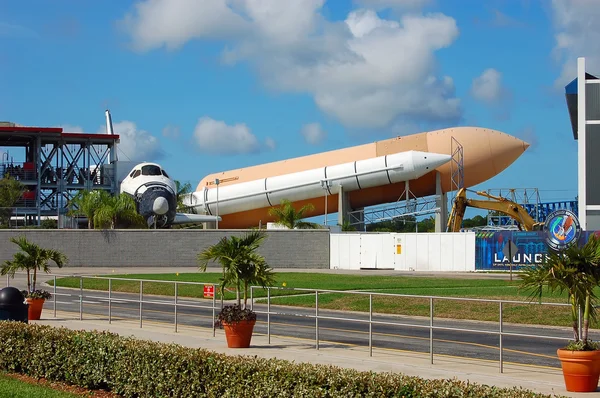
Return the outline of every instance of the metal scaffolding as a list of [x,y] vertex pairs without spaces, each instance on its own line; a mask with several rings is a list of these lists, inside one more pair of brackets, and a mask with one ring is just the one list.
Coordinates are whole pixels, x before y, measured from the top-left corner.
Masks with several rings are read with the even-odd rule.
[[435,213],[439,208],[437,205],[437,196],[428,196],[430,197],[416,198],[394,202],[394,203],[371,207],[364,209],[353,211],[349,213],[349,221],[350,225],[367,224],[379,222],[383,221],[387,221],[410,216],[417,216]]
[[463,146],[453,137],[451,137],[451,151],[452,157],[450,166],[451,170],[451,184],[450,191],[457,191],[462,188],[464,188],[464,153]]
[[[539,190],[536,188],[497,188],[495,189],[488,189],[487,193],[491,195],[503,197],[526,208],[535,221],[543,221],[538,218],[540,202]],[[517,224],[516,220],[509,216],[492,211],[488,211],[487,216],[487,224],[497,226],[516,226]],[[533,211],[529,211],[530,208]]]
[[98,134],[64,133],[61,128],[22,127],[14,126],[0,126],[0,147],[20,147],[25,149],[25,162],[13,162],[9,156],[4,156],[0,168],[3,176],[10,175],[25,185],[26,191],[21,199],[15,205],[24,222],[40,225],[42,216],[56,217],[60,227],[61,221],[68,210],[68,203],[79,191],[101,189],[114,193],[118,192],[118,182],[116,176],[116,146],[119,141],[119,135]]

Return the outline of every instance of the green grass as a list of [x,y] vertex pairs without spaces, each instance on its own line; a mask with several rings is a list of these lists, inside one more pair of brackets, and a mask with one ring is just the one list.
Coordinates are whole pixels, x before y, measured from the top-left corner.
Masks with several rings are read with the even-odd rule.
[[[271,296],[305,294],[306,292],[289,290],[289,288],[319,289],[326,290],[361,290],[378,291],[394,289],[394,293],[399,293],[415,295],[450,294],[474,297],[486,297],[492,294],[501,294],[526,298],[524,292],[517,292],[517,282],[486,279],[430,278],[425,277],[344,275],[320,273],[277,273],[275,287],[281,288],[285,285],[288,289],[271,289]],[[106,275],[112,278],[120,278],[173,281],[184,282],[218,283],[221,273],[181,273],[177,274],[122,274]],[[174,296],[174,283],[144,282],[143,287],[144,294],[152,294]],[[199,298],[203,298],[203,285],[194,285],[178,284],[178,296]],[[112,280],[112,290],[122,292],[139,293],[141,282]],[[83,289],[100,290],[108,290],[108,280],[101,279],[83,278]],[[80,278],[74,277],[57,278],[57,286],[76,288],[80,288]],[[266,290],[258,288],[254,290],[254,297],[267,297]],[[226,299],[235,297],[234,293],[227,293]],[[53,285],[53,280],[49,280],[48,284]]]
[[58,391],[48,387],[34,385],[0,374],[0,397],[23,398],[29,398],[33,397],[40,398],[69,398],[76,397],[77,395],[65,392]]
[[[314,308],[315,302],[314,292],[293,291],[288,288],[302,288],[346,291],[355,290],[421,296],[455,297],[518,301],[523,303],[503,304],[503,321],[514,323],[565,326],[570,326],[570,307],[530,305],[529,300],[529,291],[520,290],[518,275],[511,281],[506,280],[450,277],[446,278],[364,275],[286,272],[276,274],[275,288],[286,285],[286,289],[271,289],[272,304]],[[499,304],[456,300],[434,299],[434,317],[488,321],[497,321],[499,317]],[[373,311],[377,313],[416,316],[429,316],[429,298],[380,296],[376,294],[373,298]],[[369,308],[369,296],[341,293],[320,293],[319,298],[319,308],[326,309],[367,312]],[[123,278],[188,282],[218,283],[221,273],[183,273],[178,274],[135,274],[109,275],[114,278]],[[174,295],[174,283],[144,282],[143,293],[170,296]],[[203,298],[203,286],[178,284],[178,297]],[[112,291],[139,293],[140,282],[112,280]],[[108,280],[84,278],[84,289],[108,290]],[[79,278],[68,277],[57,279],[57,286],[79,288]],[[544,294],[543,302],[567,303],[565,294]],[[254,289],[254,298],[266,298],[266,290]],[[234,292],[226,292],[225,299],[235,298]],[[256,302],[267,302],[263,299]]]
[[[444,290],[461,288],[485,290],[492,287],[505,287],[505,281],[480,279],[476,280],[472,279],[466,280],[447,278],[432,278],[389,276],[377,276],[343,275],[316,273],[277,273],[275,287],[283,287],[284,283],[289,288],[321,289],[332,290],[354,290],[409,289],[436,288]],[[104,275],[113,278],[120,278],[173,281],[184,282],[218,283],[221,273],[181,273],[179,274],[124,274]],[[152,294],[174,296],[174,283],[143,282],[144,294]],[[111,288],[115,291],[139,293],[141,283],[134,281],[121,281],[113,280]],[[203,298],[203,286],[178,284],[178,296]],[[108,290],[108,280],[101,279],[83,278],[83,285],[84,289],[101,290]],[[75,277],[57,278],[57,286],[76,288],[80,288],[80,278]],[[301,291],[293,291],[286,289],[272,289],[271,295],[289,295],[306,293]],[[260,289],[254,289],[254,297],[267,297],[266,290]],[[232,293],[228,293],[225,298],[232,298],[236,296]],[[53,280],[49,280],[48,284],[53,285]]]

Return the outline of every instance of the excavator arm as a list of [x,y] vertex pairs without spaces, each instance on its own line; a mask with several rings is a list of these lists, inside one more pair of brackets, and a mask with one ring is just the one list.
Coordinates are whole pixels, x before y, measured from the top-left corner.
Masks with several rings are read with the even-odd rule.
[[447,232],[459,232],[462,224],[466,208],[471,207],[499,212],[509,216],[516,220],[519,224],[519,229],[524,229],[527,231],[542,230],[543,224],[534,220],[522,206],[505,198],[491,195],[482,191],[475,192],[481,196],[486,197],[490,200],[485,200],[467,199],[466,194],[466,190],[463,188],[458,191],[449,218],[447,228]]

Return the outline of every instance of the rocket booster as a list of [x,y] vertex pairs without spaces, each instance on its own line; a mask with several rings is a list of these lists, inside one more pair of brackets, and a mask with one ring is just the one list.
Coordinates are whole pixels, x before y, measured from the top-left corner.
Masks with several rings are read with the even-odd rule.
[[223,215],[279,205],[284,198],[292,202],[320,197],[338,192],[340,186],[347,192],[417,179],[441,166],[451,160],[451,155],[411,150],[368,159],[312,169],[293,173],[259,179],[210,189],[206,187],[183,198],[184,204],[193,208],[200,214],[216,214],[218,205],[218,214]]

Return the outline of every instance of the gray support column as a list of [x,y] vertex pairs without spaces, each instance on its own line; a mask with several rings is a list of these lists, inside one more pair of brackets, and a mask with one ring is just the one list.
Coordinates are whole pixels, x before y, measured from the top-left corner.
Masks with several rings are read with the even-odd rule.
[[41,137],[38,135],[35,142],[35,165],[37,177],[36,195],[37,217],[37,221],[36,225],[39,226],[41,225],[41,174],[42,170],[41,165],[42,167],[41,152]]
[[440,208],[440,210],[436,212],[435,219],[435,232],[445,232],[448,216],[447,199],[447,195],[442,192],[441,178],[441,174],[438,172],[436,172],[436,196],[437,194],[436,202],[436,206]]
[[337,223],[341,226],[343,225],[345,219],[347,219],[348,208],[349,208],[348,204],[348,200],[347,193],[344,191],[343,186],[340,185],[338,188],[338,219]]
[[[340,184],[339,188],[338,203],[338,222],[341,227],[343,224],[344,220],[348,220],[354,227],[357,231],[361,231],[365,229],[364,220],[364,213],[356,213],[351,216],[350,213],[356,210],[362,210],[362,208],[352,209],[349,202],[348,192],[344,191],[342,186]],[[357,221],[360,221],[360,224],[356,224]]]
[[204,222],[202,223],[203,227],[203,229],[216,229],[216,221],[210,221],[208,222]]
[[113,171],[112,188],[112,194],[119,194],[120,190],[119,182],[117,176],[119,175],[118,172],[119,167],[118,163],[117,150],[117,145],[118,141],[111,145],[109,151],[109,161],[112,166]]
[[578,217],[582,230],[587,230],[587,207],[586,184],[587,180],[586,171],[586,86],[586,74],[585,58],[579,57],[577,60],[577,80],[578,88],[577,90],[578,132]]

